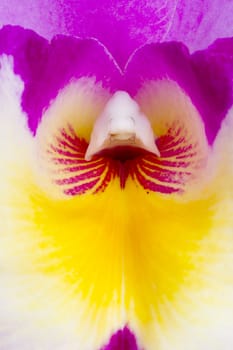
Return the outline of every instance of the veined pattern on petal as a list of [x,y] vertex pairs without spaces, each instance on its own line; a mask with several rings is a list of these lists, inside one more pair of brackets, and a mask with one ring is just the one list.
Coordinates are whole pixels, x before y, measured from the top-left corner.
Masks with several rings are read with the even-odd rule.
[[[153,186],[158,186],[158,191],[166,193],[182,193],[195,187],[201,185],[208,161],[209,149],[204,127],[201,117],[190,99],[179,87],[174,81],[166,80],[147,82],[135,97],[144,112],[147,116],[157,137],[157,146],[160,152],[161,157],[155,157],[151,155],[146,156],[140,165],[140,172],[138,172],[137,181],[143,181],[142,174],[149,180],[145,186],[149,187],[149,182]],[[159,190],[159,186],[164,186],[164,190]]]
[[56,98],[45,113],[42,121],[39,127],[35,138],[37,153],[35,168],[35,173],[40,184],[55,195],[73,195],[85,193],[87,191],[104,187],[104,183],[109,181],[113,175],[106,170],[106,164],[101,160],[88,163],[84,161],[84,157],[87,146],[87,141],[90,136],[94,122],[102,109],[108,97],[108,92],[101,87],[100,84],[96,84],[94,78],[83,78],[67,86]]
[[[94,193],[103,192],[112,180],[118,179],[120,188],[124,189],[129,179],[137,185],[142,186],[147,192],[158,192],[164,194],[183,193],[190,184],[200,179],[200,174],[206,165],[208,153],[207,141],[201,119],[191,102],[175,83],[170,81],[162,81],[145,86],[136,98],[138,98],[148,117],[158,138],[155,142],[160,151],[160,157],[138,149],[120,147],[98,154],[90,161],[85,161],[85,154],[90,138],[90,132],[95,120],[100,113],[107,99],[107,94],[97,89],[91,99],[91,84],[86,81],[85,86],[81,83],[72,85],[54,101],[40,125],[36,138],[39,144],[38,151],[41,166],[47,174],[47,182],[50,181],[53,187],[65,195],[78,195],[86,193]],[[67,100],[67,106],[61,111],[59,100],[63,101]],[[80,94],[79,102],[70,101],[76,94]],[[93,96],[102,101],[97,107]],[[84,105],[88,105],[89,111],[85,111]],[[87,125],[82,127],[83,119]]]
[[59,135],[55,137],[55,143],[49,144],[48,155],[53,156],[51,160],[53,164],[63,166],[55,170],[55,176],[61,177],[54,180],[55,184],[62,186],[64,193],[68,195],[72,195],[83,194],[87,191],[91,190],[94,192],[103,191],[111,180],[115,177],[116,173],[114,168],[109,160],[105,160],[102,156],[87,163],[84,159],[85,152],[87,147],[87,142],[83,139],[78,138],[71,126],[69,124],[68,127],[61,130]]
[[157,141],[157,145],[160,151],[161,158],[151,154],[149,154],[142,157],[134,164],[134,170],[132,174],[133,179],[140,183],[145,189],[168,194],[177,192],[181,193],[185,190],[185,186],[188,180],[194,176],[193,171],[195,171],[202,166],[202,161],[197,162],[195,157],[198,157],[198,143],[190,144],[188,139],[186,138],[185,131],[182,126],[178,124],[168,129],[167,134],[160,137]]

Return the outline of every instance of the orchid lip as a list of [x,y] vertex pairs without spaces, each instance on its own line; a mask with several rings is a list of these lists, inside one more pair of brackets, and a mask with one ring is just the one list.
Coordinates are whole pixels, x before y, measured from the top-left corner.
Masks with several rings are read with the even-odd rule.
[[86,151],[85,158],[86,161],[90,161],[94,156],[104,150],[107,150],[118,147],[130,147],[139,148],[152,153],[160,157],[160,153],[156,145],[155,140],[156,138],[154,134],[149,121],[145,115],[141,112],[139,107],[135,100],[132,99],[126,91],[117,91],[108,101],[101,115],[96,120],[91,136],[89,145]]

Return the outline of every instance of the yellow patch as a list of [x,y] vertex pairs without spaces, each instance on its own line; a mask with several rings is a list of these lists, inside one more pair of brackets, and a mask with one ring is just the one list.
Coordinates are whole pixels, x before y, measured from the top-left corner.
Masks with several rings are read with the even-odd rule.
[[[49,291],[49,295],[53,296],[64,303],[60,316],[73,319],[77,326],[77,332],[82,332],[85,336],[84,328],[89,328],[96,334],[95,343],[100,344],[105,335],[127,322],[135,328],[140,340],[145,337],[150,326],[165,328],[169,325],[169,314],[164,315],[168,303],[175,310],[180,290],[202,287],[204,266],[209,264],[209,254],[213,255],[213,247],[203,246],[202,240],[206,240],[213,226],[213,215],[216,199],[212,195],[206,199],[184,202],[154,193],[147,194],[142,188],[136,186],[131,179],[124,190],[120,190],[117,179],[103,193],[73,197],[69,199],[56,200],[50,199],[40,192],[28,181],[16,187],[22,189],[20,202],[23,208],[16,204],[16,211],[11,219],[18,224],[12,237],[12,257],[17,255],[16,268],[19,273],[34,274],[34,279],[29,284],[33,290],[33,282],[36,276],[41,275],[57,281]],[[42,306],[38,300],[36,309]],[[47,314],[49,321],[53,314]],[[85,310],[80,314],[81,305]],[[28,227],[25,231],[25,221]],[[113,318],[109,324],[109,317]],[[83,338],[84,343],[88,340]]]

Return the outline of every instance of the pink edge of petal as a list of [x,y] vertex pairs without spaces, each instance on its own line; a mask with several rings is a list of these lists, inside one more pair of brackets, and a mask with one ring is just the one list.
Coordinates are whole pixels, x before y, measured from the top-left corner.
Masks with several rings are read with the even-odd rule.
[[233,38],[229,39],[221,39],[205,50],[190,55],[186,46],[181,43],[176,42],[172,42],[152,44],[147,44],[136,50],[128,60],[125,71],[125,82],[126,90],[130,92],[132,96],[136,95],[137,91],[147,81],[163,79],[168,79],[176,81],[180,87],[184,90],[198,110],[203,120],[207,137],[210,144],[214,141],[222,122],[233,102],[233,94],[232,73],[233,67],[232,60]]
[[0,54],[12,55],[14,59],[14,73],[19,74],[25,85],[25,87],[22,98],[22,108],[27,113],[29,126],[34,134],[43,112],[49,105],[51,100],[55,98],[60,89],[64,88],[71,80],[86,77],[92,77],[110,91],[114,91],[122,88],[122,80],[121,71],[112,57],[108,52],[105,47],[96,40],[92,39],[80,39],[72,37],[62,36],[57,36],[52,39],[51,43],[30,30],[26,30],[17,26],[5,26],[0,32]]
[[103,42],[122,67],[130,54],[138,47],[145,43],[169,41],[174,40],[183,42],[193,51],[205,48],[218,37],[232,36],[232,22],[233,2],[228,0],[195,0],[191,1],[181,0],[177,1],[171,0],[156,0],[152,1],[132,0],[99,0],[98,2],[91,0],[36,0],[32,2],[21,0],[19,5],[17,0],[2,0],[0,7],[0,25],[10,24],[19,25],[32,29],[48,39],[57,34],[62,34],[83,37],[94,37]]

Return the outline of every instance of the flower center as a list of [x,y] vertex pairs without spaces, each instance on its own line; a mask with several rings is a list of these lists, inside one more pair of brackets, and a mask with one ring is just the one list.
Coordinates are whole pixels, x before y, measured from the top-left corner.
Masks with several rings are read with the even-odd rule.
[[209,152],[204,127],[201,122],[201,118],[189,99],[178,86],[171,82],[151,82],[143,88],[142,92],[137,94],[134,101],[125,91],[117,91],[114,95],[104,94],[100,90],[93,99],[88,93],[95,91],[92,85],[72,85],[58,96],[53,105],[47,110],[42,122],[37,131],[36,140],[37,144],[36,163],[35,167],[38,174],[38,181],[45,190],[49,191],[50,195],[57,197],[82,195],[86,193],[93,194],[103,192],[110,186],[119,183],[121,188],[126,190],[139,187],[148,192],[156,192],[164,194],[180,194],[185,192],[194,193],[199,187],[200,179],[206,180],[203,176],[206,166]]
[[128,153],[130,158],[138,151],[135,150],[142,150],[150,152],[158,156],[160,155],[159,151],[155,143],[155,136],[153,132],[149,121],[145,115],[141,112],[137,103],[124,91],[117,91],[109,100],[100,116],[97,118],[91,135],[90,142],[85,155],[85,160],[90,161],[94,156],[103,152],[110,155],[111,151],[114,157],[118,158],[123,155],[124,159]]

